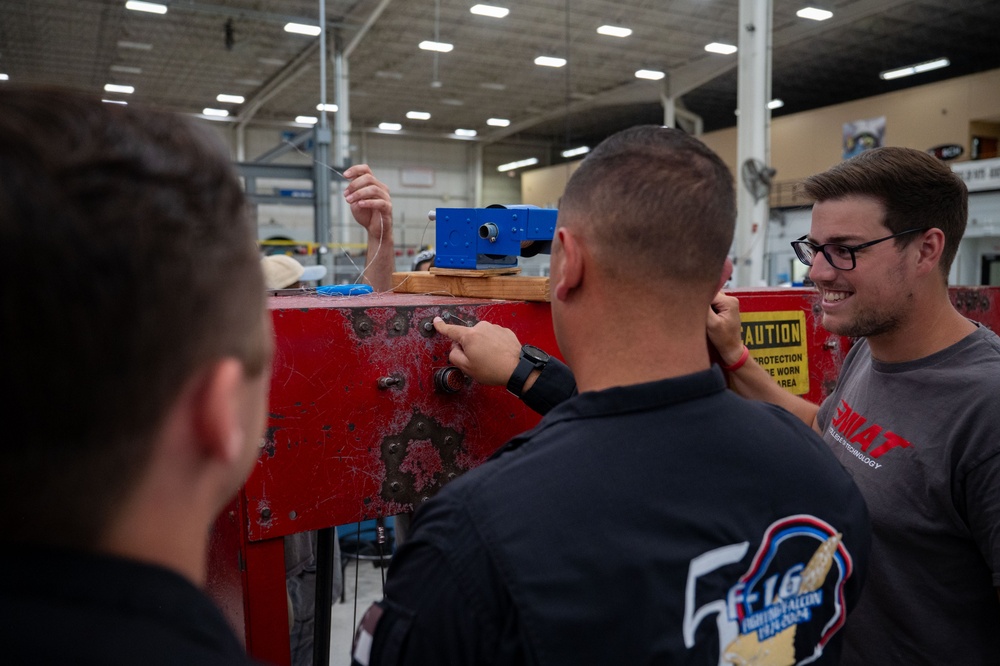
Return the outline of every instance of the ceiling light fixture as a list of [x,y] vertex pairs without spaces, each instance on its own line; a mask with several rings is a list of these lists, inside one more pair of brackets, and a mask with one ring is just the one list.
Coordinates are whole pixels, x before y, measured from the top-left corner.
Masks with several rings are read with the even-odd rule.
[[497,6],[485,4],[478,4],[470,7],[470,12],[477,15],[485,16],[495,18],[505,18],[509,13],[509,9]]
[[420,49],[442,53],[447,53],[453,51],[453,44],[428,40],[424,40],[418,44]]
[[501,83],[489,82],[483,82],[478,85],[484,89],[499,91],[502,91],[506,89],[506,85]]
[[9,75],[5,73],[0,73],[0,81],[8,81],[9,79]]
[[339,107],[335,104],[318,104],[316,108],[319,111],[324,111],[332,113],[338,111]]
[[283,27],[286,32],[311,36],[316,36],[320,35],[322,31],[321,27],[316,25],[302,24],[293,22],[289,22]]
[[131,66],[113,65],[110,67],[110,71],[118,73],[137,74],[141,74],[142,72],[141,68]]
[[429,112],[417,111],[410,111],[405,114],[408,119],[419,120],[428,120],[431,118],[431,114]]
[[632,33],[632,29],[609,25],[603,25],[597,28],[597,33],[604,35],[622,38],[630,36]]
[[728,44],[716,42],[713,42],[706,45],[704,49],[709,52],[725,55],[729,55],[734,53],[738,50],[736,46]]
[[454,133],[456,136],[467,137],[473,137],[477,136],[477,131],[473,129],[460,129],[455,129]]
[[459,99],[451,98],[440,99],[441,104],[452,106],[464,106],[464,101]]
[[488,126],[501,127],[506,127],[510,125],[510,120],[501,118],[489,118],[486,122]]
[[127,102],[120,100],[102,99],[101,101],[104,103],[122,105],[127,105]]
[[665,73],[661,71],[644,69],[636,70],[635,75],[636,78],[651,80],[660,80],[665,77]]
[[829,11],[812,7],[806,7],[797,11],[796,14],[798,17],[818,21],[826,20],[832,17],[833,13]]
[[385,131],[399,131],[402,129],[402,125],[398,123],[383,122],[378,125],[378,129]]
[[239,95],[223,94],[219,94],[216,98],[218,102],[240,104],[244,103],[245,99],[244,97]]
[[941,58],[920,63],[915,65],[884,71],[879,74],[880,78],[884,80],[889,80],[908,76],[949,66],[951,61],[947,58]]
[[300,115],[295,118],[295,122],[301,124],[315,125],[318,121],[318,118],[313,116]]
[[229,112],[223,109],[207,108],[203,108],[203,115],[213,117],[223,118],[229,116]]
[[129,85],[123,85],[113,84],[109,83],[104,85],[104,90],[108,92],[113,92],[126,94],[130,94],[134,93],[134,87]]
[[511,162],[499,165],[497,168],[497,172],[503,172],[525,167],[531,166],[538,164],[539,160],[536,158],[529,158],[523,160]]
[[573,157],[585,154],[589,152],[590,150],[589,146],[582,146],[575,148],[566,150],[561,153],[562,157],[567,158]]
[[556,68],[563,67],[567,61],[563,58],[544,56],[540,56],[535,58],[534,62],[536,65]]
[[145,2],[137,0],[130,0],[126,2],[126,9],[150,13],[161,14],[167,14],[167,6],[159,3]]
[[784,106],[783,100],[776,98],[767,103],[767,108],[771,110],[780,108]]

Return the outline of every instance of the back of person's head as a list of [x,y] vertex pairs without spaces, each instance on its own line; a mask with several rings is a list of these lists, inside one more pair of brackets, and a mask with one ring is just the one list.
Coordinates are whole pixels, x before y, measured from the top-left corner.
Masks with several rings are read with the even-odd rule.
[[223,146],[209,131],[178,115],[103,103],[99,99],[65,91],[11,87],[0,93],[0,242],[7,252],[0,274],[3,342],[0,357],[11,388],[0,407],[5,430],[0,492],[8,517],[0,540],[95,546],[142,474],[167,411],[200,367],[222,358],[238,358],[248,376],[259,376],[269,364],[263,281],[251,222],[242,189]]
[[[942,161],[923,151],[899,147],[883,147],[866,151],[804,181],[804,189],[808,196],[818,202],[854,196],[865,196],[881,201],[886,211],[885,226],[893,233],[919,228],[939,228],[944,233],[945,245],[940,264],[943,274],[947,276],[965,230],[968,213],[968,190],[963,180]],[[894,240],[899,245],[905,245],[915,239],[912,234]]]
[[646,284],[663,280],[686,284],[717,284],[734,234],[736,214],[732,175],[720,158],[700,141],[679,130],[650,125],[634,127],[614,134],[591,151],[571,177],[560,202],[560,224],[580,219],[585,237],[592,239],[591,249],[608,279]]
[[326,274],[326,267],[320,264],[305,266],[287,254],[275,254],[263,257],[261,263],[266,288],[270,290],[286,289],[300,286],[304,282],[312,282],[322,279]]

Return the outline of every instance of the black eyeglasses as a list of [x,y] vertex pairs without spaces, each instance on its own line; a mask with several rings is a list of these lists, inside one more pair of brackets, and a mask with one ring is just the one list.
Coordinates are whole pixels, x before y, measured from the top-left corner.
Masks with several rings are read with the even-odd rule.
[[927,228],[914,228],[885,237],[854,246],[832,243],[817,245],[806,240],[806,235],[790,243],[799,261],[806,265],[811,267],[815,256],[817,252],[822,252],[828,263],[834,268],[845,271],[854,269],[856,265],[856,255],[857,251],[900,236],[920,231],[925,231]]

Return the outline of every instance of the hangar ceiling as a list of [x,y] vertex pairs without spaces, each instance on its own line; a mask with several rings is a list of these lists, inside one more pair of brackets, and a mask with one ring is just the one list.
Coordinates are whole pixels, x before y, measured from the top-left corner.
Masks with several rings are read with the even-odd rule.
[[[336,46],[349,49],[350,112],[353,129],[373,128],[382,122],[400,123],[406,133],[449,136],[458,128],[476,130],[479,141],[540,140],[567,147],[594,142],[612,132],[639,122],[662,122],[660,98],[667,81],[685,109],[703,118],[705,131],[735,125],[737,55],[710,54],[704,47],[711,42],[737,44],[739,0],[486,0],[510,11],[503,19],[470,13],[477,0],[326,0],[331,55]],[[128,100],[198,115],[210,107],[229,112],[226,122],[291,125],[297,116],[315,116],[320,95],[318,38],[284,31],[286,22],[318,25],[318,0],[161,0],[168,10],[164,15],[127,10],[125,0],[1,0],[0,5],[0,71],[12,82],[48,83],[85,89],[112,99]],[[1000,67],[1000,4],[995,0],[773,0],[773,97],[784,100],[777,116]],[[879,71],[947,57],[951,66],[888,82],[879,78]],[[809,5],[834,12],[827,21],[799,18],[795,12]],[[437,53],[417,48],[424,39],[453,44],[451,52]],[[596,28],[606,24],[632,29],[626,38],[598,34]],[[535,65],[537,55],[564,58],[568,63],[560,69]],[[633,75],[639,68],[666,72],[662,81],[639,80]],[[135,87],[132,94],[103,92],[108,83]],[[218,94],[242,95],[244,103],[217,102]],[[333,65],[328,66],[328,102],[333,102]],[[408,119],[410,110],[429,113],[429,120]],[[505,128],[486,124],[490,117],[510,120]]]

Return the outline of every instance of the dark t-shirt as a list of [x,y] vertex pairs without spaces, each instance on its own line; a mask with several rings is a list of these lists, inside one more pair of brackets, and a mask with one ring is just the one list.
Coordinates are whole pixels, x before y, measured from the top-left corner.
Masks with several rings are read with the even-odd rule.
[[723,651],[747,657],[764,651],[796,661],[819,655],[813,663],[832,663],[839,653],[842,623],[856,602],[867,565],[869,538],[867,514],[859,491],[816,434],[782,409],[745,400],[728,391],[718,368],[685,377],[580,394],[552,409],[535,429],[509,442],[492,460],[451,483],[415,514],[411,536],[392,560],[383,603],[370,609],[360,627],[355,657],[360,664],[718,664]]
[[863,492],[872,515],[873,537],[871,573],[865,595],[846,630],[844,664],[1000,664],[1000,605],[996,589],[1000,584],[1000,337],[982,326],[958,343],[920,360],[888,364],[873,359],[866,340],[854,345],[846,359],[835,390],[822,406],[817,417],[827,442]]
[[111,666],[245,665],[254,664],[219,611],[205,595],[185,579],[170,570],[130,560],[86,553],[47,549],[37,550],[20,545],[4,545],[0,558],[0,608],[1,662],[12,664]]

